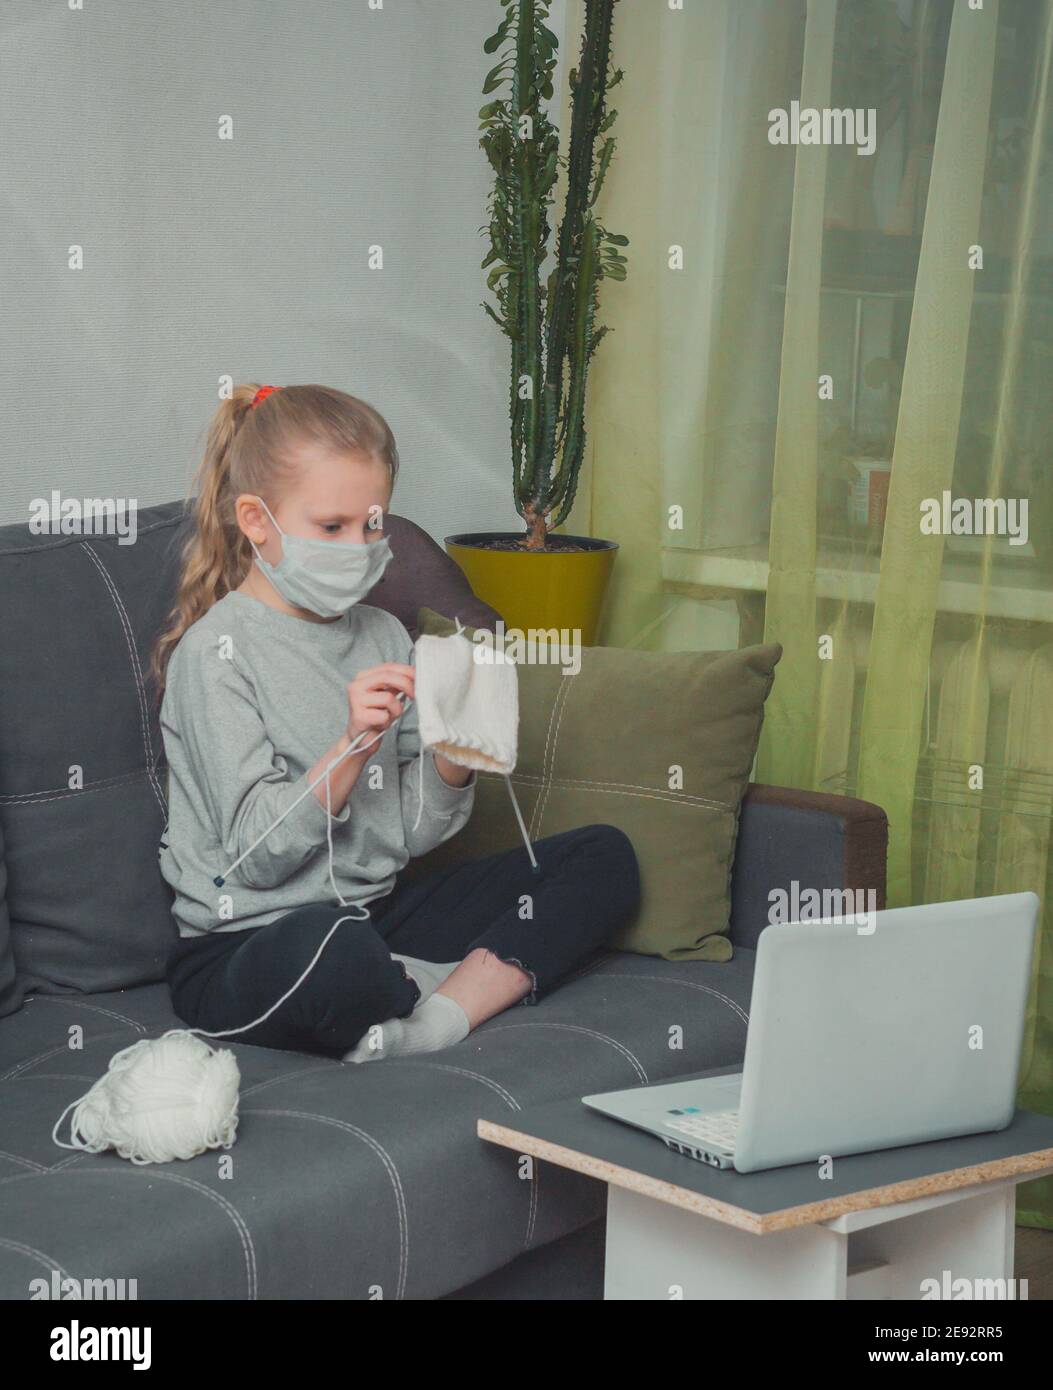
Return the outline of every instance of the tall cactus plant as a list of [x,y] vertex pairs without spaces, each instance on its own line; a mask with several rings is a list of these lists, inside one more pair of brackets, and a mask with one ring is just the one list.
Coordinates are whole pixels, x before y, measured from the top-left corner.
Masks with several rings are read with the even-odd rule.
[[[584,409],[589,360],[608,328],[596,326],[599,283],[605,278],[624,280],[626,259],[616,248],[628,245],[628,238],[605,230],[594,209],[616,146],[608,132],[618,112],[606,109],[607,93],[623,78],[621,69],[608,74],[614,0],[585,0],[585,25],[578,67],[571,72],[572,109],[569,154],[561,159],[558,135],[541,105],[552,97],[557,37],[546,25],[549,0],[500,0],[506,16],[483,48],[489,54],[507,45],[501,61],[486,77],[484,96],[507,84],[508,92],[480,109],[481,144],[495,173],[495,186],[488,202],[490,250],[481,267],[493,266],[486,280],[499,305],[482,304],[511,342],[511,429],[514,504],[527,525],[525,549],[544,549],[547,533],[565,519],[573,504],[585,448]],[[542,286],[541,275],[549,240],[548,212],[560,167],[566,168],[566,196],[553,267]]]

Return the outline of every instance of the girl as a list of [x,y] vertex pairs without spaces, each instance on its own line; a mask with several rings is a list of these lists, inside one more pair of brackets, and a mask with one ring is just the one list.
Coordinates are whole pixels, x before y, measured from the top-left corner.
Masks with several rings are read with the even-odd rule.
[[[382,526],[398,469],[396,443],[385,420],[362,400],[321,385],[242,387],[213,416],[196,488],[195,529],[186,547],[176,605],[154,655],[154,675],[162,694],[161,725],[169,768],[170,816],[160,857],[180,935],[166,968],[175,1011],[187,1024],[212,1032],[239,1029],[237,1041],[331,1055],[355,1062],[439,1050],[518,1001],[533,1003],[637,912],[640,890],[637,859],[625,833],[610,825],[591,825],[542,839],[535,846],[539,877],[523,847],[442,870],[411,884],[398,877],[408,862],[459,832],[471,815],[477,774],[420,749],[414,694],[413,641],[393,614],[363,603],[392,557]],[[532,918],[520,919],[523,896],[532,901]],[[357,748],[322,776],[356,738]]]

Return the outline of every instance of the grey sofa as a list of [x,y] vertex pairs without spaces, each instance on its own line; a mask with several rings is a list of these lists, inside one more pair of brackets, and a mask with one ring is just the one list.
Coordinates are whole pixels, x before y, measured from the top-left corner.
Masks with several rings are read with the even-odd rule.
[[[139,1299],[393,1298],[592,1298],[602,1296],[603,1186],[543,1162],[524,1180],[514,1154],[477,1138],[477,1118],[501,1118],[540,1101],[654,1081],[742,1059],[756,942],[766,920],[768,891],[797,880],[817,888],[874,888],[883,906],[887,825],[881,809],[852,799],[753,785],[744,802],[733,874],[733,961],[707,965],[602,950],[536,1008],[507,1011],[441,1054],[353,1068],[318,1056],[233,1044],[242,1075],[239,1136],[232,1151],[162,1166],[136,1166],[113,1155],[71,1154],[51,1142],[54,1120],[102,1073],[113,1052],[179,1024],[163,981],[164,957],[175,934],[155,855],[165,817],[162,748],[145,670],[149,649],[169,605],[184,520],[181,503],[140,511],[136,544],[122,546],[114,536],[32,536],[24,525],[0,529],[0,1295],[25,1300],[33,1278],[136,1279]],[[477,600],[439,546],[406,518],[389,518],[394,561],[368,601],[395,612],[415,636],[416,608],[426,605],[472,624],[492,626],[498,615]],[[669,997],[682,1001],[685,1050],[667,1049]]]

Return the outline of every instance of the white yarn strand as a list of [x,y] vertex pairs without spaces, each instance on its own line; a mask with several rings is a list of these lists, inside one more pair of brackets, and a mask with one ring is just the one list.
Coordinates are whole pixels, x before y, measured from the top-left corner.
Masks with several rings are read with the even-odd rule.
[[[423,787],[424,773],[424,761],[425,749],[422,743],[419,748],[418,761],[418,779],[419,803],[417,815],[413,828],[418,829],[425,807],[425,803]],[[444,814],[428,808],[431,815],[439,819],[447,820],[452,818],[452,813]]]

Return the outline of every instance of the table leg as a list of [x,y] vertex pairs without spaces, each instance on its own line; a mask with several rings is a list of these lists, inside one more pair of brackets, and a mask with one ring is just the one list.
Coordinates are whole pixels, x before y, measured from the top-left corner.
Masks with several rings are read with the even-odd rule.
[[972,1298],[1002,1298],[1019,1296],[1012,1285],[1015,1237],[1015,1189],[1011,1183],[993,1190],[963,1189],[958,1200],[948,1200],[945,1193],[941,1203],[925,1209],[921,1203],[905,1204],[916,1209],[897,1217],[897,1207],[881,1209],[882,1222],[848,1235],[850,1267],[863,1263],[885,1267],[881,1297],[900,1300],[952,1297],[954,1280],[968,1279]]
[[605,1299],[642,1301],[687,1299],[830,1300],[845,1299],[848,1237],[815,1225],[759,1236],[613,1185],[608,1190],[605,1279]]
[[604,1297],[609,1300],[843,1300],[856,1298],[911,1300],[954,1297],[954,1280],[969,1279],[972,1298],[998,1299],[1027,1297],[1013,1285],[1015,1190],[1009,1182],[992,1190],[972,1188],[836,1219],[837,1230],[827,1224],[757,1235],[619,1187],[609,1187]]

